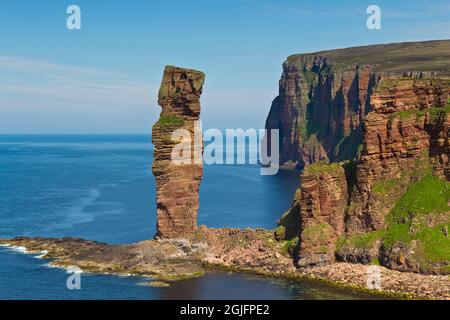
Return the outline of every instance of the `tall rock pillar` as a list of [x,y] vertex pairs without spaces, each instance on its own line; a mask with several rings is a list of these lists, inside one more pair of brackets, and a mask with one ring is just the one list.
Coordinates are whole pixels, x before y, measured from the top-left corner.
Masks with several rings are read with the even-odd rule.
[[[201,129],[199,122],[201,108],[200,101],[205,75],[199,71],[171,66],[167,66],[164,71],[158,102],[162,109],[159,120],[153,127],[152,139],[154,146],[154,158],[152,170],[156,180],[157,214],[157,233],[155,238],[190,238],[193,234],[197,227],[197,214],[199,203],[199,188],[203,173],[202,158],[203,151]],[[180,149],[180,143],[185,146]]]

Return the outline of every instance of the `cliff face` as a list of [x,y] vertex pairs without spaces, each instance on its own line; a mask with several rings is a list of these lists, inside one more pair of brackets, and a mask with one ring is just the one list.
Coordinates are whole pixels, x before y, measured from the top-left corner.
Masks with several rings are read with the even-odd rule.
[[[195,125],[200,116],[200,98],[205,77],[203,73],[198,71],[169,66],[165,68],[160,90],[158,103],[162,108],[160,118],[153,128],[154,160],[152,169],[156,180],[157,200],[157,231],[156,238],[191,238],[197,227],[198,193],[203,173],[201,160],[203,149],[200,128]],[[173,141],[172,134],[176,129],[184,130],[189,136],[190,140],[182,140],[187,143],[187,148],[190,152],[185,155],[181,154],[185,162],[181,164],[173,162],[172,155],[175,146],[181,141]],[[201,137],[194,140],[194,135]]]
[[348,198],[346,173],[342,165],[334,164],[317,163],[306,167],[301,176],[301,186],[297,191],[291,208],[283,215],[275,232],[276,238],[280,241],[285,241],[285,246],[294,258],[298,267],[307,267],[323,265],[334,262],[335,258],[334,252],[337,240],[345,231],[344,219]]
[[[299,267],[314,266],[333,262],[335,257],[342,261],[365,263],[378,263],[396,270],[430,273],[450,273],[450,177],[449,173],[450,141],[450,41],[435,41],[421,44],[411,43],[354,48],[292,56],[285,62],[280,87],[280,94],[274,101],[266,125],[270,129],[280,129],[281,143],[281,162],[288,166],[304,168],[301,179],[302,184],[297,192],[291,209],[280,219],[276,234],[277,239],[286,241]],[[341,165],[346,169],[336,170]]]
[[283,71],[279,86],[279,94],[273,102],[266,123],[266,129],[280,129],[280,163],[286,167],[302,168],[309,164],[319,161],[337,161],[354,159],[358,152],[358,147],[362,141],[362,121],[371,109],[369,98],[379,79],[383,79],[386,75],[415,77],[450,76],[450,40],[436,41],[391,44],[359,47],[294,55],[290,56],[283,65]]
[[347,215],[347,231],[351,234],[381,229],[385,224],[385,217],[397,200],[411,182],[421,178],[427,171],[426,163],[430,162],[435,175],[449,179],[449,117],[447,105],[449,97],[450,80],[434,79],[401,78],[395,79],[391,78],[381,80],[371,99],[373,111],[365,119],[363,150],[361,158],[357,168],[357,185],[351,197],[352,206]]
[[371,99],[373,111],[365,118],[364,129],[363,151],[356,170],[356,183],[352,193],[346,215],[346,238],[337,252],[339,259],[346,261],[368,263],[376,261],[390,268],[405,271],[429,273],[450,273],[450,239],[448,233],[450,222],[449,132],[450,128],[450,78],[397,78],[389,77],[381,80]]
[[347,183],[344,169],[339,165],[324,165],[319,163],[308,167],[302,175],[302,186],[298,203],[300,215],[300,224],[299,245],[297,257],[297,265],[300,267],[317,266],[334,262],[334,253],[336,241],[344,232],[344,216],[347,203]]
[[340,260],[367,264],[378,263],[396,270],[429,273],[450,273],[450,239],[448,231],[450,224],[450,179],[449,175],[450,137],[450,78],[437,78],[391,77],[380,77],[370,101],[372,110],[364,120],[363,133],[363,146],[358,163],[347,162],[327,164],[317,163],[307,166],[301,176],[301,186],[297,192],[292,208],[284,215],[276,232],[278,240],[295,241],[296,246],[292,253],[299,267],[317,266],[334,262],[335,256]]
[[370,66],[360,64],[338,65],[332,65],[327,57],[318,55],[303,55],[299,58],[286,60],[283,66],[283,73],[280,82],[279,95],[273,102],[266,124],[266,129],[280,129],[280,163],[285,166],[301,168],[318,161],[334,161],[340,159],[352,158],[356,155],[358,143],[354,142],[361,140],[361,122],[369,110],[368,98],[376,82],[376,78]]

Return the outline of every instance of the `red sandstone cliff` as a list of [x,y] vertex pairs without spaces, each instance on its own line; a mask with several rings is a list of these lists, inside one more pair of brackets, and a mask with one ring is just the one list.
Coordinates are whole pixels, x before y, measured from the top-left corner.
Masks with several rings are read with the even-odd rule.
[[[381,80],[371,99],[373,111],[365,119],[362,157],[357,167],[357,176],[356,185],[351,197],[351,207],[348,211],[346,229],[351,234],[381,229],[385,224],[385,217],[396,201],[411,181],[419,179],[421,174],[419,170],[425,170],[424,164],[429,160],[432,164],[434,173],[444,178],[450,179],[449,170],[449,131],[450,117],[445,107],[448,103],[450,88],[450,80],[437,78],[431,79],[403,78]],[[387,195],[373,190],[375,185],[381,186],[386,182],[392,186]],[[395,184],[396,179],[399,183]]]
[[317,266],[334,262],[334,252],[337,239],[344,233],[344,216],[347,203],[347,183],[344,169],[338,164],[330,166],[318,163],[307,168],[302,175],[302,183],[298,205],[300,209],[300,224],[299,245],[296,262],[299,267]]
[[[450,41],[423,42],[363,47],[292,56],[284,63],[279,96],[275,99],[266,123],[267,128],[280,130],[280,160],[287,166],[305,168],[301,177],[302,186],[297,191],[292,208],[280,219],[276,234],[277,239],[286,241],[300,267],[315,266],[333,262],[335,249],[338,259],[350,262],[371,263],[377,262],[396,270],[432,273],[449,273],[450,259],[448,249],[450,242],[448,230],[450,226],[450,170],[449,166],[450,148]],[[354,160],[326,165],[323,161],[336,162],[342,160]]]
[[309,164],[319,161],[333,161],[350,160],[356,157],[359,145],[362,141],[362,121],[370,110],[369,98],[380,77],[384,75],[424,77],[440,75],[450,75],[450,40],[437,41],[417,42],[368,46],[293,55],[289,57],[283,65],[283,71],[279,86],[279,94],[273,102],[266,123],[266,129],[280,129],[280,163],[286,167],[302,168]]
[[[205,75],[199,71],[169,66],[165,68],[160,90],[158,102],[162,109],[159,121],[154,125],[152,137],[154,146],[154,160],[152,169],[156,180],[157,200],[157,231],[156,238],[190,238],[193,234],[197,227],[198,195],[199,188],[203,173],[201,157],[203,151],[201,135],[195,125],[200,116],[200,101]],[[186,130],[194,142],[190,143],[191,153],[185,156],[189,163],[181,164],[174,163],[172,156],[173,147],[181,141],[174,141],[171,134],[178,129]],[[194,134],[200,134],[200,139],[193,140]],[[200,141],[200,145],[195,145],[196,141]]]
[[357,151],[357,141],[361,139],[361,122],[369,110],[368,98],[376,82],[376,78],[370,66],[360,64],[350,65],[335,65],[325,56],[310,54],[294,59],[288,59],[283,65],[283,73],[280,82],[279,95],[273,102],[266,124],[266,129],[280,129],[280,162],[283,166],[302,168],[309,164],[319,161],[333,161],[341,159],[354,158]]
[[[350,262],[369,263],[376,261],[393,269],[429,273],[447,273],[450,260],[446,255],[446,246],[450,246],[448,227],[450,220],[450,183],[449,171],[450,141],[450,78],[390,77],[381,77],[370,99],[372,110],[364,120],[363,133],[363,147],[359,161],[355,164],[350,162],[329,164],[317,163],[307,166],[301,176],[301,186],[296,194],[292,208],[282,218],[276,233],[278,240],[295,241],[296,247],[292,252],[299,268],[333,263],[336,251],[338,259]],[[429,188],[434,191],[423,190]]]

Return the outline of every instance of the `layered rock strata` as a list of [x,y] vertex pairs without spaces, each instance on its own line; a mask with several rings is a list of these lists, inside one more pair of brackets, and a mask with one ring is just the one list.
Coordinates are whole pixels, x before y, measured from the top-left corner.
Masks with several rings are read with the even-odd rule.
[[284,167],[301,168],[318,161],[332,161],[355,158],[357,147],[362,135],[361,124],[363,119],[370,110],[369,97],[376,83],[377,78],[371,67],[363,64],[349,65],[333,65],[326,56],[316,55],[303,55],[299,58],[287,60],[283,65],[283,73],[280,82],[279,95],[273,102],[266,124],[266,129],[280,129],[280,162]]
[[157,214],[157,231],[156,238],[190,238],[197,228],[198,194],[203,172],[202,167],[202,156],[203,148],[202,143],[201,128],[198,122],[200,115],[200,101],[205,75],[199,71],[169,66],[165,68],[160,90],[158,103],[162,108],[160,118],[153,128],[154,159],[152,169],[156,180]]
[[297,265],[303,267],[322,265],[334,262],[334,256],[335,244],[339,236],[341,236],[344,230],[344,215],[347,202],[347,184],[343,168],[338,165],[325,167],[325,171],[319,164],[308,167],[302,177],[301,198],[299,202],[301,227]]
[[364,120],[362,144],[358,161],[331,164],[317,163],[307,166],[301,176],[302,184],[296,194],[292,208],[284,215],[276,232],[278,240],[291,241],[297,237],[297,249],[293,254],[299,267],[323,265],[334,261],[335,253],[339,260],[363,264],[379,263],[395,270],[429,273],[446,274],[450,272],[449,239],[448,232],[450,220],[449,146],[450,118],[450,78],[393,77],[380,77],[370,101],[372,110]]
[[352,160],[357,156],[358,146],[362,140],[362,127],[363,119],[371,109],[369,98],[379,79],[403,76],[423,78],[450,75],[450,40],[403,43],[368,46],[293,55],[284,62],[282,75],[279,85],[279,94],[273,102],[266,123],[266,129],[280,129],[280,163],[286,167],[303,168],[307,165],[319,161],[332,161]]
[[344,218],[348,197],[346,176],[343,167],[338,164],[329,165],[321,163],[317,163],[306,168],[301,177],[302,184],[297,193],[291,208],[280,221],[280,226],[277,230],[276,234],[279,240],[284,240],[290,242],[295,241],[291,245],[297,245],[293,250],[293,254],[298,267],[306,267],[323,265],[335,262],[335,250],[336,242],[343,233],[345,228],[344,223]]
[[[273,102],[266,124],[267,129],[280,129],[280,160],[283,165],[303,169],[302,185],[296,193],[293,206],[281,219],[275,233],[278,240],[288,241],[288,247],[300,266],[314,266],[333,262],[332,246],[336,248],[338,259],[351,262],[379,263],[394,269],[427,273],[450,273],[450,258],[448,230],[450,226],[449,141],[450,40],[417,43],[404,43],[351,48],[290,56],[284,64],[279,95]],[[326,204],[330,202],[324,191],[326,184],[332,185],[338,176],[311,176],[311,168],[319,167],[329,170],[340,161],[345,161],[346,189],[334,185],[335,195],[342,195],[344,201],[327,208]],[[323,220],[324,213],[329,216],[335,216],[340,211],[340,229]],[[315,232],[310,232],[308,225],[315,226]]]
[[387,214],[412,181],[416,181],[426,174],[429,161],[434,174],[445,179],[450,180],[449,170],[450,142],[449,132],[450,124],[449,101],[450,79],[442,79],[434,78],[426,79],[403,77],[402,78],[381,80],[371,99],[373,111],[365,119],[362,155],[357,167],[356,176],[356,186],[351,196],[352,207],[348,210],[346,228],[349,234],[378,230],[384,227]]

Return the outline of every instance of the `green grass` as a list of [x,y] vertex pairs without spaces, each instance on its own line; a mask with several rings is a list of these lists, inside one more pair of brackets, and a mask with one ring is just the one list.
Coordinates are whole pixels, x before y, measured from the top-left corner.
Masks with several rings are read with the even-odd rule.
[[318,74],[312,71],[308,70],[307,70],[303,72],[302,73],[302,78],[305,79],[306,83],[310,86],[316,82],[318,78]]
[[422,252],[417,253],[423,256],[418,258],[426,263],[427,261],[436,262],[450,261],[450,239],[446,237],[441,228],[445,226],[450,229],[450,223],[446,224],[440,224],[431,228],[429,227],[423,226],[421,230],[414,234],[409,233],[409,224],[396,224],[389,226],[387,230],[384,231],[383,236],[383,245],[389,248],[398,243],[410,243],[413,241],[418,241]]
[[282,225],[280,225],[274,230],[275,238],[278,240],[282,240],[286,238],[286,227]]
[[425,214],[442,213],[450,210],[448,203],[450,199],[450,183],[442,180],[430,174],[428,174],[420,181],[411,185],[406,192],[395,205],[390,214],[391,223],[400,223],[406,220],[410,214],[418,215]]
[[429,228],[425,228],[416,235],[417,239],[420,239],[425,253],[427,258],[434,262],[445,261],[450,261],[450,238],[446,237],[441,229],[445,225],[450,229],[450,223],[448,223]]
[[390,120],[398,119],[403,120],[414,119],[412,118],[418,119],[428,114],[432,123],[440,119],[450,113],[450,105],[442,107],[436,107],[425,109],[420,110],[416,109],[407,110],[396,112],[390,115]]
[[308,56],[313,57],[317,55],[329,57],[329,63],[339,67],[339,64],[362,64],[364,65],[369,64],[375,67],[375,71],[390,71],[394,72],[411,71],[440,71],[446,75],[450,74],[450,40],[440,40],[436,41],[408,42],[356,47],[319,52],[293,55],[288,58],[287,62],[293,64],[300,64]]
[[[450,182],[446,181],[427,173],[423,178],[416,182],[411,183],[405,193],[401,196],[387,216],[387,225],[385,229],[348,237],[340,237],[335,250],[339,250],[344,247],[363,248],[370,249],[379,238],[382,242],[382,245],[388,249],[400,244],[410,245],[413,241],[417,241],[417,246],[414,250],[414,258],[425,268],[431,263],[450,262],[450,238],[446,236],[443,230],[445,227],[450,231]],[[436,225],[428,226],[427,223],[430,217],[441,217],[437,220],[443,222]],[[394,183],[386,181],[379,185],[379,192],[388,192],[386,186]],[[448,268],[444,266],[443,269]]]
[[278,241],[285,240],[290,240],[295,237],[299,235],[300,231],[300,218],[299,220],[300,214],[298,204],[294,204],[288,211],[284,213],[282,217],[277,221],[278,227],[274,231],[275,237]]
[[379,266],[381,265],[380,261],[378,257],[375,257],[371,259],[371,265],[375,265]]
[[450,113],[450,105],[447,105],[447,106],[440,108],[433,108],[429,110],[430,114],[431,121],[433,122],[444,117]]
[[362,235],[356,236],[350,238],[350,242],[357,248],[371,248],[376,241],[382,236],[382,231],[375,231],[373,232],[367,233]]
[[157,123],[154,125],[161,126],[180,126],[184,125],[184,119],[171,115],[167,115],[165,116],[161,116]]
[[337,250],[338,250],[345,246],[349,246],[353,248],[364,249],[368,249],[372,248],[376,241],[382,238],[384,230],[380,230],[352,236],[344,237],[340,238],[337,245]]
[[291,256],[293,256],[295,252],[295,248],[297,247],[299,240],[298,236],[294,238],[283,242],[282,248],[282,252]]
[[[448,204],[450,200],[450,183],[428,174],[420,181],[412,184],[396,204],[389,214],[387,228],[383,233],[383,245],[388,248],[400,243],[408,244],[414,241],[418,241],[419,249],[416,249],[416,258],[424,265],[430,262],[439,262],[450,261],[450,240],[441,229],[446,226],[450,228],[450,207]],[[447,223],[443,223],[430,227],[425,224],[428,216],[447,215]],[[416,231],[412,233],[411,228],[412,223],[417,223]]]
[[410,110],[406,110],[393,113],[390,117],[390,120],[397,119],[406,120],[414,118],[420,118],[424,116],[425,114],[425,110],[412,109]]
[[327,243],[330,237],[333,233],[333,228],[332,230],[331,226],[326,223],[322,223],[320,224],[316,224],[308,226],[304,229],[302,233],[302,237],[303,241],[308,242],[314,245],[318,245],[322,244]]
[[399,182],[397,179],[391,179],[387,180],[382,180],[375,183],[372,187],[372,191],[378,194],[384,195],[388,194],[391,190],[397,186]]
[[329,174],[338,173],[344,173],[344,170],[340,164],[336,163],[326,164],[328,163],[322,162],[317,162],[313,164],[308,166],[304,170],[306,174],[312,174],[331,173]]

